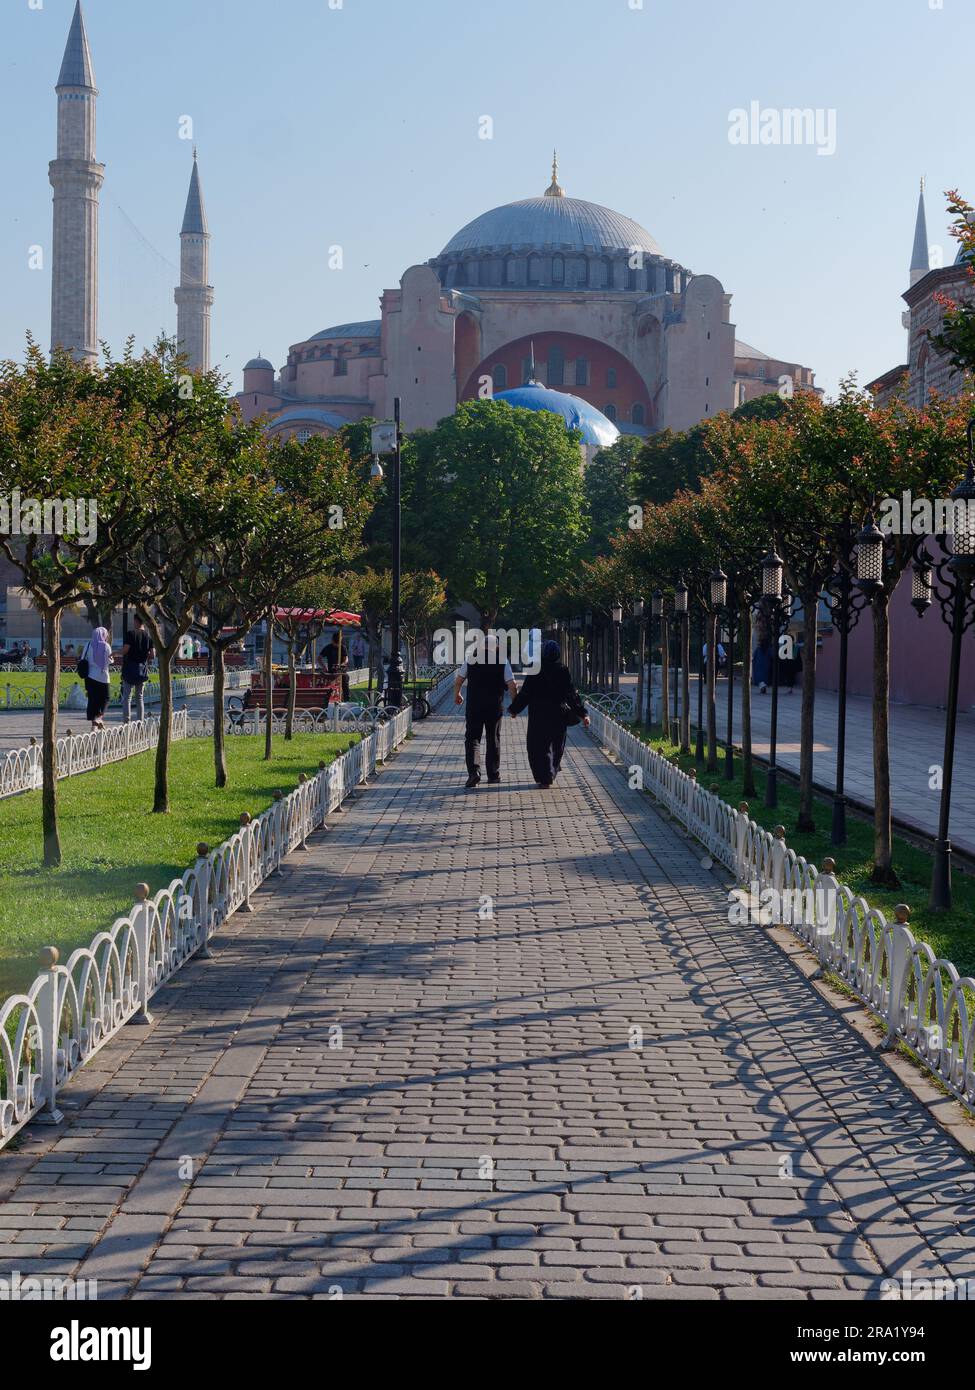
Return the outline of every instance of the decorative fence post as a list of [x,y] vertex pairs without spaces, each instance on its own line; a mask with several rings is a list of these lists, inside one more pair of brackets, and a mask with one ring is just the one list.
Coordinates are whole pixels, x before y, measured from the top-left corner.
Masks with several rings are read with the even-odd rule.
[[43,973],[43,983],[37,998],[39,1024],[40,1068],[43,1111],[37,1118],[48,1123],[56,1124],[62,1121],[63,1115],[57,1107],[58,1058],[59,1049],[60,1005],[58,982],[58,968],[59,952],[56,947],[51,946],[41,949],[39,960]]
[[889,988],[886,1018],[886,1035],[878,1050],[885,1051],[895,1047],[900,1024],[900,1014],[907,976],[912,954],[913,939],[907,924],[910,917],[910,906],[902,903],[895,907],[895,922],[890,925]]
[[283,793],[277,789],[273,794],[273,805],[270,818],[272,829],[271,864],[271,872],[280,875],[283,852],[282,843],[284,838],[283,829],[284,814]]
[[835,862],[832,857],[824,857],[822,870],[814,881],[814,923],[816,952],[820,965],[814,975],[818,978],[829,962],[831,947],[835,942],[838,923],[839,883],[835,876]]
[[244,859],[243,888],[244,896],[241,909],[249,913],[253,911],[250,900],[251,892],[251,850],[252,834],[249,828],[251,824],[251,816],[247,811],[240,814],[240,825],[243,832],[243,855]]
[[134,1022],[148,1024],[152,1023],[153,1019],[148,1007],[150,980],[151,907],[148,901],[150,889],[147,883],[136,884],[135,892],[136,906],[133,911],[134,922],[133,927],[137,957],[139,1008],[134,1017]]
[[302,772],[298,777],[300,792],[299,806],[301,838],[298,848],[303,851],[307,851],[307,837],[309,830],[309,823],[312,802],[309,793],[306,774]]
[[213,911],[210,901],[210,892],[212,876],[212,869],[209,858],[211,850],[207,842],[199,842],[196,847],[198,856],[197,871],[199,906],[198,930],[202,937],[202,942],[197,953],[198,958],[208,960],[213,957],[209,947],[209,941],[212,929]]

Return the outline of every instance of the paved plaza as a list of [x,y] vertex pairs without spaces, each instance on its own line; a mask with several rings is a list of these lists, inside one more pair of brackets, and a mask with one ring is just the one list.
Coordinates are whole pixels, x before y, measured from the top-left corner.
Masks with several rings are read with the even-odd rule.
[[[931,768],[943,764],[945,711],[934,707],[892,703],[890,709],[891,788],[894,817],[934,837],[937,831],[940,792],[930,786]],[[951,842],[975,856],[975,779],[963,774],[975,764],[975,714],[965,712],[958,715],[955,757],[956,775],[952,791]],[[847,718],[846,794],[868,808],[873,806],[872,700],[849,696]],[[815,711],[814,775],[816,782],[831,792],[835,783],[838,694],[817,689]],[[778,715],[777,766],[799,773],[801,694],[798,684],[793,694],[780,690]],[[753,749],[760,757],[768,756],[771,719],[771,694],[762,695],[752,687]],[[723,677],[717,681],[718,736],[723,751],[727,722],[727,683]],[[734,696],[734,740],[741,745],[740,684],[736,673]],[[697,723],[696,677],[691,678],[692,725]],[[636,677],[621,677],[621,689],[635,694]],[[659,706],[655,706],[654,717],[659,718]]]
[[634,791],[584,731],[574,730],[563,774],[550,792],[530,783],[521,721],[504,725],[504,785],[463,791],[462,722],[452,710],[423,722],[403,752],[324,831],[217,934],[212,960],[190,962],[153,1001],[153,1025],[127,1025],[62,1094],[66,1120],[59,1130],[33,1124],[18,1147],[0,1156],[0,1270],[97,1278],[100,1298],[420,1297],[872,1300],[885,1276],[974,1278],[975,1194],[971,1160],[761,929],[729,926],[725,884],[697,846]]

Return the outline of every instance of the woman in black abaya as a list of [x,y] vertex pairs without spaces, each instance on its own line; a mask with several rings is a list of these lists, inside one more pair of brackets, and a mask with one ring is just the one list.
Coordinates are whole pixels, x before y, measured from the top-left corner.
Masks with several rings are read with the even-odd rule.
[[558,643],[549,639],[543,645],[539,673],[528,676],[510,706],[509,714],[514,717],[526,707],[529,712],[527,751],[532,772],[537,784],[542,787],[551,786],[560,769],[566,741],[567,720],[589,724],[584,703],[575,688],[569,670],[561,661]]

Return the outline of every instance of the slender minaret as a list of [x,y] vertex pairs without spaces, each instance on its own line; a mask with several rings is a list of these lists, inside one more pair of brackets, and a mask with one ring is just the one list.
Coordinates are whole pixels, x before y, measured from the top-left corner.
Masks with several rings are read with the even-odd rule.
[[177,336],[179,351],[187,356],[192,372],[204,372],[210,369],[210,346],[211,312],[214,296],[213,289],[209,282],[209,234],[199,175],[196,150],[194,148],[193,165],[181,233],[181,279],[174,296],[178,307]]
[[52,302],[51,348],[63,347],[79,360],[94,363],[98,355],[97,316],[98,286],[98,197],[104,176],[104,165],[96,162],[96,104],[97,90],[80,0],[77,1],[56,89],[58,105],[57,158],[49,164],[49,176],[53,191]]
[[910,285],[912,286],[929,273],[930,268],[924,197],[924,179],[922,178],[920,188],[910,270]]

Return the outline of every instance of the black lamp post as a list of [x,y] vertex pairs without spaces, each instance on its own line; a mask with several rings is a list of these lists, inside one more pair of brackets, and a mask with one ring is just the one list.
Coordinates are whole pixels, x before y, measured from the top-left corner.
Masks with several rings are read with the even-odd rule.
[[762,576],[762,603],[769,623],[772,646],[772,692],[768,770],[764,805],[768,807],[777,807],[777,727],[779,672],[779,642],[783,603],[782,581],[783,563],[773,546],[761,562]]
[[724,613],[728,637],[727,660],[728,665],[727,678],[728,685],[727,698],[727,728],[724,775],[726,780],[732,780],[734,776],[733,728],[734,674],[737,609],[733,601],[734,585],[729,586],[728,577],[719,566],[710,577],[712,607],[718,613]]
[[705,614],[702,606],[698,605],[698,633],[699,649],[697,689],[698,694],[697,707],[697,722],[695,744],[695,761],[703,762],[705,754],[704,739],[703,695],[704,679],[704,654]]
[[613,669],[611,681],[611,691],[619,693],[620,651],[620,644],[621,626],[623,614],[622,606],[618,601],[612,605],[611,614],[613,627],[612,640],[612,651]]
[[[403,670],[400,652],[401,600],[401,462],[402,439],[401,420],[401,402],[398,396],[394,398],[394,414],[392,438],[393,473],[391,498],[392,510],[392,585],[391,648],[386,685],[386,703],[397,708],[403,708]],[[371,470],[371,481],[378,482],[384,477],[377,451]],[[374,425],[374,448],[380,439],[389,424]]]
[[689,698],[689,636],[688,589],[683,579],[679,579],[674,591],[675,636],[678,645],[677,658],[675,662],[675,717],[677,709],[677,691],[678,667],[681,673],[681,687],[680,716],[678,721],[679,743],[682,751],[690,751],[689,737],[690,721]]
[[[668,647],[665,613],[664,598],[662,591],[658,588],[653,592],[651,600],[651,620],[657,620],[661,659],[661,723],[662,737],[666,740],[669,736],[668,697],[668,673],[667,669]],[[652,707],[652,646],[651,649],[651,698],[649,703]],[[652,722],[652,709],[650,710],[651,717],[648,722]]]
[[[934,562],[922,547],[916,556],[912,577],[912,602],[921,617],[930,604],[932,593],[937,597],[943,619],[952,632],[938,835],[936,839],[929,905],[932,910],[945,911],[952,907],[950,823],[950,811],[957,718],[962,638],[966,629],[975,621],[975,605],[972,601],[972,585],[975,578],[975,421],[973,417],[967,428],[968,456],[965,478],[952,492],[951,499],[955,502],[951,552]],[[944,549],[946,536],[939,538]]]
[[832,813],[831,843],[838,847],[847,844],[845,781],[845,757],[847,701],[848,655],[849,636],[857,624],[860,614],[869,603],[869,595],[864,588],[855,586],[849,567],[850,553],[850,538],[846,530],[843,539],[841,562],[825,587],[832,622],[840,636],[835,784]]
[[644,611],[645,607],[643,598],[638,598],[633,601],[631,611],[637,627],[637,678],[636,723],[644,724],[645,673],[644,668],[646,653],[646,629],[644,621]]

